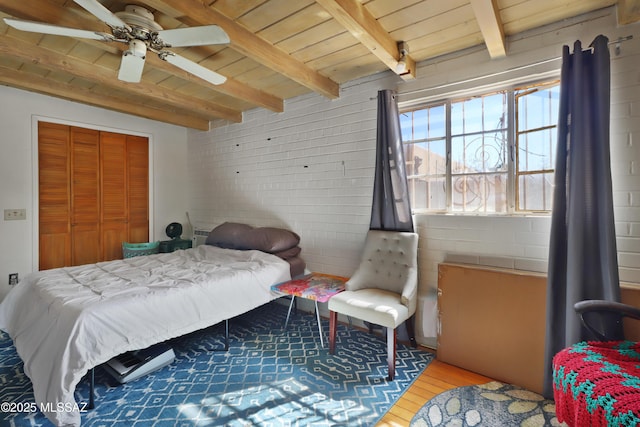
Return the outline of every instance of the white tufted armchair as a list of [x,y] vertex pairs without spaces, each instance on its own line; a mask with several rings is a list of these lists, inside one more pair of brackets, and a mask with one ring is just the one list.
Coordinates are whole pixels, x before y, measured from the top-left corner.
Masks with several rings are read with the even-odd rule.
[[396,328],[406,321],[410,339],[415,343],[413,335],[413,316],[416,310],[418,277],[417,258],[418,235],[416,233],[392,231],[370,230],[367,235],[360,265],[345,286],[345,291],[333,296],[328,303],[330,313],[329,352],[334,354],[335,348],[337,321],[338,314],[354,317],[376,325],[381,325],[387,329],[387,339],[388,369],[389,380],[393,380],[395,373],[396,339]]

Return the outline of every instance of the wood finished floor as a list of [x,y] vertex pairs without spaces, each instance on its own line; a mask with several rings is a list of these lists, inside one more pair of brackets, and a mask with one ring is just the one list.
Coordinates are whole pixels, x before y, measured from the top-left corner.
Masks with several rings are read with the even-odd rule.
[[453,388],[469,385],[482,384],[492,381],[492,379],[454,366],[439,361],[434,359],[427,367],[421,375],[379,422],[375,427],[394,427],[409,426],[412,418],[425,403],[432,398],[440,393]]

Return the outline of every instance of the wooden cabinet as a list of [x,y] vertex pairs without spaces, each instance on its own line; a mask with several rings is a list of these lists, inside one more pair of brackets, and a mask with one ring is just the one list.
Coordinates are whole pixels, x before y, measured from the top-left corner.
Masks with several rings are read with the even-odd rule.
[[123,241],[143,242],[148,240],[148,169],[148,139],[143,137],[120,134],[51,123],[40,122],[38,127],[39,189],[39,265],[41,270],[64,266],[77,265],[121,258],[122,254],[121,245]]

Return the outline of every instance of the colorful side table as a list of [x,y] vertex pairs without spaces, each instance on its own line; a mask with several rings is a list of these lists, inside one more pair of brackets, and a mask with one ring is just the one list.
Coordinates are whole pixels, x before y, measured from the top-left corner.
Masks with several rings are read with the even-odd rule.
[[291,301],[289,307],[285,324],[285,330],[287,327],[293,305],[296,297],[300,297],[314,301],[319,333],[321,344],[324,348],[323,334],[318,306],[318,302],[326,302],[334,295],[345,290],[345,282],[349,279],[345,277],[320,273],[312,273],[303,277],[294,279],[278,284],[272,286],[270,290],[280,293],[291,296]]

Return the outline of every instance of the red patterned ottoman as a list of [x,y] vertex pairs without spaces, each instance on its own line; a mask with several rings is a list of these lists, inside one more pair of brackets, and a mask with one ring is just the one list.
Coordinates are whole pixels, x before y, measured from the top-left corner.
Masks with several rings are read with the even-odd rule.
[[553,358],[554,397],[556,406],[556,413],[558,420],[574,427],[593,426],[640,426],[640,343],[629,341],[611,341],[607,342],[582,342],[561,351]]

